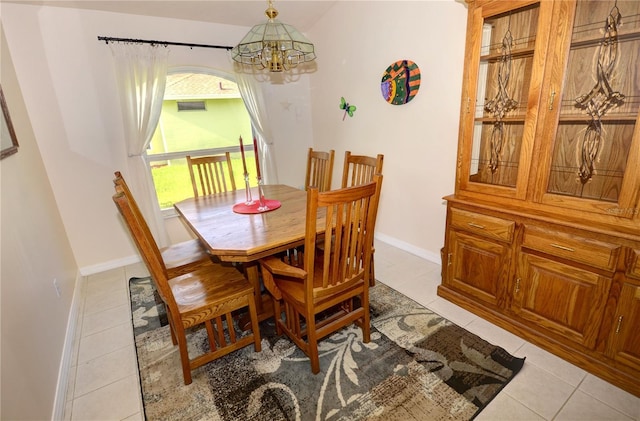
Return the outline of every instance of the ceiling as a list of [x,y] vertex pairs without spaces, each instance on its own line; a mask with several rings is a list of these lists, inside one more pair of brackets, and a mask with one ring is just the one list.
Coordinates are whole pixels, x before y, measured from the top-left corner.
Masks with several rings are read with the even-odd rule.
[[[268,1],[242,0],[228,1],[216,0],[69,0],[0,0],[5,2],[87,9],[150,16],[191,20],[205,22],[220,23],[250,27],[267,20],[264,12],[268,6]],[[279,0],[273,2],[274,7],[279,11],[278,19],[285,23],[292,25],[302,32],[307,31],[337,0],[318,0],[314,1],[298,0]]]

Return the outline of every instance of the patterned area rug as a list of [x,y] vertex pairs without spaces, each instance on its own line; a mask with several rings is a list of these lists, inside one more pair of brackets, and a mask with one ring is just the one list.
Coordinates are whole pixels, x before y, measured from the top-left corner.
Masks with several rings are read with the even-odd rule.
[[[163,308],[156,303],[150,278],[131,278],[130,284],[134,331],[145,414],[147,420],[332,420],[341,421],[364,420],[469,420],[474,418],[521,369],[525,359],[516,358],[441,317],[380,282],[370,290],[372,324],[370,344],[362,344],[360,328],[348,327],[320,342],[320,374],[312,375],[307,357],[284,336],[277,337],[272,322],[261,323],[262,352],[256,354],[250,345],[193,371],[193,384],[184,386],[177,347],[173,347]],[[208,346],[204,329],[190,334],[189,343],[193,350]]]

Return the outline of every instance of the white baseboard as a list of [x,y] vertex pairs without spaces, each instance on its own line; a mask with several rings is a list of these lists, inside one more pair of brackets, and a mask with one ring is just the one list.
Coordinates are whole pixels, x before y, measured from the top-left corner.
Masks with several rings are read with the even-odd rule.
[[120,259],[113,260],[91,266],[87,266],[80,268],[80,274],[83,276],[88,276],[94,274],[103,272],[109,270],[118,268],[132,264],[142,261],[138,255],[133,255],[131,256]]
[[55,395],[52,416],[52,421],[60,420],[64,419],[64,417],[68,387],[75,344],[75,338],[78,322],[78,317],[82,301],[82,291],[84,283],[81,275],[79,272],[76,277],[71,306],[68,319],[61,361],[59,366],[58,379]]
[[375,239],[383,242],[402,250],[420,257],[437,264],[440,265],[442,264],[440,253],[435,253],[431,251],[425,249],[419,248],[413,245],[397,239],[398,238],[393,237],[380,233],[375,233]]

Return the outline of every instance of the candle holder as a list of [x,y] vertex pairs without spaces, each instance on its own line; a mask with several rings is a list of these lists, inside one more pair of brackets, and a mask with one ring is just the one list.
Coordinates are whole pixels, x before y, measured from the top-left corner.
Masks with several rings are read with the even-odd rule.
[[258,184],[259,202],[258,211],[263,212],[269,210],[269,208],[266,204],[264,194],[263,185],[263,181],[261,177],[258,177],[257,180],[258,180]]
[[244,174],[246,196],[245,205],[249,206],[254,204],[254,201],[252,197],[252,194],[249,181],[249,175],[246,171]]
[[233,205],[233,212],[241,214],[259,214],[273,211],[281,207],[281,202],[278,200],[265,198],[263,181],[261,177],[257,177],[258,183],[258,190],[259,200],[253,199],[251,189],[248,180],[249,178],[247,173],[245,173],[246,193],[246,201],[239,202]]

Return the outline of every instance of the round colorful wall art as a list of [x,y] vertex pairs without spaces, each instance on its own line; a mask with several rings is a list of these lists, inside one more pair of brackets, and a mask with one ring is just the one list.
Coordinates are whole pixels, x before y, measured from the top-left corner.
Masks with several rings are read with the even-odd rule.
[[408,103],[417,95],[420,85],[420,71],[418,67],[413,61],[407,60],[399,60],[388,67],[383,74],[381,81],[381,89],[383,98],[389,103],[395,105],[400,105]]

